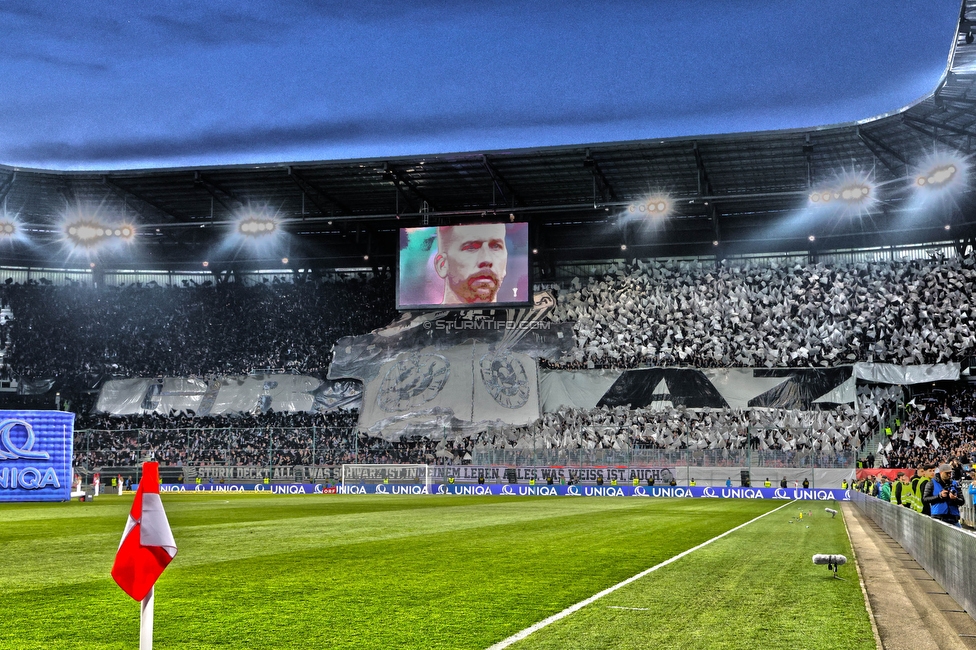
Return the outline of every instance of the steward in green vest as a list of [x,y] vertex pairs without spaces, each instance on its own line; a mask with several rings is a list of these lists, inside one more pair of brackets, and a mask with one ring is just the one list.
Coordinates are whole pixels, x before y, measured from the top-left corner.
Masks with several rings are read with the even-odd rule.
[[696,486],[696,482],[694,478],[693,477],[690,481],[689,485],[692,487]]
[[611,479],[611,486],[617,486],[617,480],[618,479],[615,478]]
[[841,489],[846,490],[848,489],[848,483],[847,479],[842,480]]
[[915,485],[913,509],[925,515],[930,515],[930,506],[924,503],[922,499],[924,492],[926,483],[931,481],[935,466],[929,462],[921,468],[920,477]]
[[632,480],[632,486],[635,487],[639,486],[639,483],[640,481],[638,477],[634,477]]
[[764,482],[764,487],[766,488],[770,488],[772,484],[771,485],[771,481],[767,477]]
[[891,485],[889,502],[898,505],[903,505],[904,476],[904,472],[898,472],[896,479]]
[[903,490],[903,504],[915,510],[916,508],[915,492],[917,488],[917,484],[921,478],[918,471],[914,472],[912,477],[906,484]]
[[530,478],[529,483],[530,486],[535,486],[535,480],[534,478]]

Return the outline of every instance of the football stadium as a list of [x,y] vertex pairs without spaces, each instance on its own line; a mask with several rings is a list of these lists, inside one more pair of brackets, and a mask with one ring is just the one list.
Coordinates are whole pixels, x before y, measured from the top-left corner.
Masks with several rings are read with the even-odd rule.
[[331,648],[486,649],[766,648],[771,649],[976,648],[976,516],[972,475],[976,452],[976,197],[972,159],[976,134],[976,0],[964,0],[944,45],[949,57],[936,85],[917,101],[847,122],[802,128],[305,161],[99,168],[100,155],[73,170],[0,164],[0,648],[89,649]]

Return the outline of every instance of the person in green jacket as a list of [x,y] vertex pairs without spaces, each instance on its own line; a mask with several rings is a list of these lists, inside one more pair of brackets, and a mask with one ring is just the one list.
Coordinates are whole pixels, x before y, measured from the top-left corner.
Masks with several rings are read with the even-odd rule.
[[881,482],[879,488],[878,498],[884,501],[890,501],[891,489],[891,484],[889,481],[887,476],[883,475],[881,477]]

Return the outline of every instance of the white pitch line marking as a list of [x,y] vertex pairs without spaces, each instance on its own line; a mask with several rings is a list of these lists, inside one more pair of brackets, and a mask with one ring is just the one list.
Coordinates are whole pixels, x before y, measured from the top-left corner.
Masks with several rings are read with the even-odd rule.
[[791,499],[779,507],[767,512],[714,537],[690,549],[684,551],[660,563],[567,608],[491,646],[486,650],[502,650],[523,639],[535,632],[549,625],[570,615],[601,598],[670,564],[762,518],[794,503]]
[[623,610],[642,611],[649,611],[649,608],[634,607],[614,606],[607,606],[608,608],[613,609]]

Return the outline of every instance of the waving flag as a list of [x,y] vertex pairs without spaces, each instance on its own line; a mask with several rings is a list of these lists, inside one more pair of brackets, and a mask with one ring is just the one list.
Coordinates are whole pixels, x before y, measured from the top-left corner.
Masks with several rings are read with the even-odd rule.
[[146,597],[163,571],[176,555],[177,549],[159,494],[158,462],[148,462],[143,464],[143,471],[111,573],[114,580],[133,599],[140,601]]

